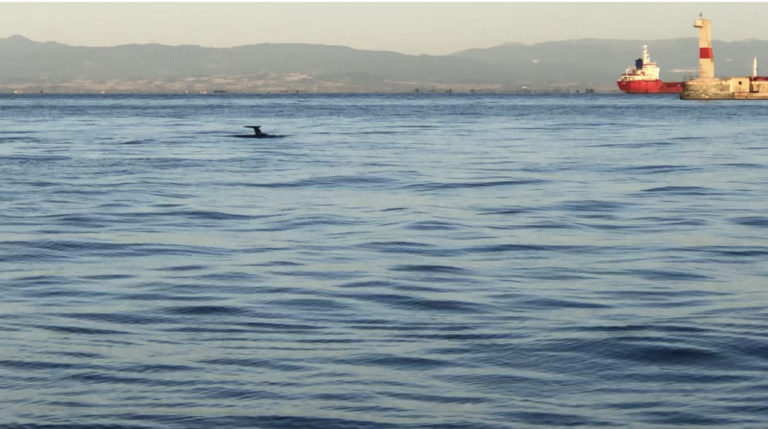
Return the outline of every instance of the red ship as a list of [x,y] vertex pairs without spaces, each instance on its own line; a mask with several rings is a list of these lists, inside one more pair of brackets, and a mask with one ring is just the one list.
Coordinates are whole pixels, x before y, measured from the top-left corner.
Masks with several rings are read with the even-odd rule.
[[636,60],[635,64],[635,68],[629,68],[622,74],[617,82],[619,89],[627,93],[634,94],[676,93],[681,93],[683,84],[682,82],[663,82],[659,76],[659,67],[655,62],[651,62],[648,54],[647,45],[643,45],[642,57]]

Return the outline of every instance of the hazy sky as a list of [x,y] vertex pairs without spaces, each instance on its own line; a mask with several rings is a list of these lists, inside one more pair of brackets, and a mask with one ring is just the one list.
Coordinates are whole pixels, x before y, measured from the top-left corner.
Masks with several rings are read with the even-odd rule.
[[91,46],[109,46],[132,43],[195,44],[212,47],[224,47],[267,42],[280,43],[287,42],[343,45],[361,49],[388,50],[412,54],[446,54],[465,49],[491,47],[507,42],[532,43],[557,40],[585,38],[611,38],[648,40],[698,36],[691,24],[700,12],[713,20],[713,38],[719,40],[768,39],[768,3],[714,3],[698,2],[676,3],[296,3],[108,3],[0,3],[0,38],[18,34],[37,41],[55,41],[68,44]]

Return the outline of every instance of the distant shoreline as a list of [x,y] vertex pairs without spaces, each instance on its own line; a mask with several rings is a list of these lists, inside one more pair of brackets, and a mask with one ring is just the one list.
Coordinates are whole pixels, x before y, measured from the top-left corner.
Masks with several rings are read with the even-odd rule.
[[601,95],[624,94],[618,89],[614,91],[588,90],[559,91],[555,90],[521,91],[394,91],[350,91],[328,92],[293,91],[238,92],[227,91],[221,92],[192,93],[155,91],[149,92],[128,91],[114,92],[74,91],[68,92],[30,91],[16,92],[0,91],[0,96],[43,96],[47,95],[58,96],[66,96],[70,95],[89,96],[149,96],[153,95],[199,97],[212,96],[267,96],[290,95],[316,95],[320,96],[335,95],[409,95],[420,96],[443,95],[590,95],[597,94]]
[[[0,92],[50,93],[147,93],[151,94],[216,92],[256,94],[301,93],[570,93],[583,92],[608,93],[617,92],[616,79],[633,61],[644,40],[574,40],[531,45],[505,44],[490,48],[474,49],[438,56],[415,56],[383,51],[368,51],[339,46],[300,44],[258,44],[226,49],[195,46],[134,45],[100,48],[36,42],[19,36],[0,40]],[[652,45],[655,60],[663,65],[662,77],[670,81],[682,80],[681,70],[694,69],[696,39],[655,40]],[[741,64],[752,64],[752,56],[741,58],[736,52],[760,52],[768,42],[746,41],[730,47],[733,73],[741,69]]]

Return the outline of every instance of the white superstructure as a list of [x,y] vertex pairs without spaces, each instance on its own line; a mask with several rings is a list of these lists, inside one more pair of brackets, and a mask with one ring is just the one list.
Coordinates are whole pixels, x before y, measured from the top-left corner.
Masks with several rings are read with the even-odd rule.
[[642,45],[642,57],[637,60],[635,68],[627,68],[625,72],[620,76],[620,80],[626,81],[647,80],[658,80],[660,73],[657,63],[651,61],[648,52],[647,45]]

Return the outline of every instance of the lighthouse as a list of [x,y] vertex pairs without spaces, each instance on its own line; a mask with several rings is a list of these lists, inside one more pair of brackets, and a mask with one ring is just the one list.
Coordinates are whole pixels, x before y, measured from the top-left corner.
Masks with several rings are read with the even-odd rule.
[[699,29],[699,65],[697,78],[683,83],[682,91],[680,95],[681,99],[696,99],[701,100],[724,99],[759,99],[768,100],[768,77],[757,76],[756,60],[753,60],[752,76],[737,76],[716,78],[714,72],[714,59],[711,41],[711,20],[700,17],[694,21],[694,27]]
[[[699,28],[699,47],[698,51],[699,55],[698,76],[694,79],[683,83],[683,87],[680,96],[683,99],[716,99],[733,98],[734,90],[733,83],[727,80],[717,79],[714,73],[714,58],[711,41],[711,20],[700,16],[694,22],[694,28]],[[749,85],[749,80],[743,80],[737,84],[748,91]]]
[[713,52],[711,42],[711,20],[700,17],[694,21],[694,28],[699,28],[699,62],[698,77],[701,79],[710,79],[715,77],[714,72],[714,63]]

